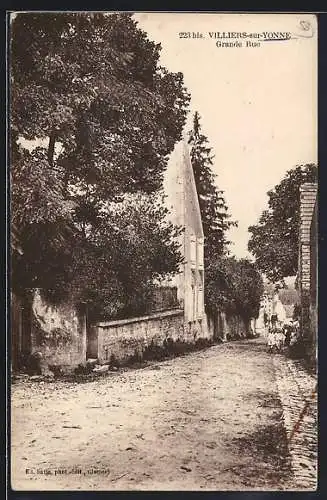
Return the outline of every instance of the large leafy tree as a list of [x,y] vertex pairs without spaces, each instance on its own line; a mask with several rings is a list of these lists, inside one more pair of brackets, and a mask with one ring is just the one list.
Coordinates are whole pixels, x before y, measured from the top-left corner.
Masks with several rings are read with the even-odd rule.
[[[182,73],[170,73],[158,64],[160,46],[148,40],[145,33],[138,29],[130,14],[54,13],[21,14],[12,21],[11,66],[11,123],[13,135],[31,139],[47,139],[48,143],[45,160],[61,173],[67,189],[72,184],[85,193],[84,198],[96,201],[111,198],[123,190],[134,192],[139,190],[150,192],[160,187],[168,156],[180,135],[185,119],[189,96],[183,84]],[[60,154],[55,158],[56,146],[59,142],[62,147]]]
[[226,235],[229,228],[237,223],[231,220],[228,210],[223,191],[218,188],[217,183],[217,176],[213,173],[212,168],[214,164],[214,157],[208,139],[202,132],[199,113],[195,112],[193,119],[193,127],[189,134],[189,143],[191,146],[191,159],[197,190],[199,203],[202,219],[205,241],[205,256],[206,260],[210,260],[215,256],[220,256],[224,254],[227,248],[229,242]]
[[269,279],[273,283],[283,280],[284,277],[296,275],[297,271],[298,261],[298,244],[300,217],[300,185],[306,182],[317,182],[317,166],[314,164],[299,165],[293,169],[288,171],[285,177],[275,188],[268,192],[268,209],[263,212],[257,225],[253,225],[249,229],[251,236],[248,247],[255,257],[257,266]]
[[255,264],[247,259],[234,260],[233,286],[236,308],[245,319],[256,318],[259,316],[260,302],[264,289],[263,281],[262,277]]
[[151,300],[154,283],[160,282],[160,278],[178,271],[182,260],[177,241],[180,230],[167,221],[167,211],[160,197],[156,194],[146,195],[125,195],[121,202],[109,204],[101,215],[101,219],[96,230],[92,232],[84,245],[78,245],[74,254],[72,279],[69,288],[72,294],[88,304],[90,315],[97,318],[102,317],[120,318],[147,312],[147,307]]
[[261,297],[263,292],[263,281],[260,273],[255,264],[246,259],[237,259],[231,256],[226,256],[223,258],[213,260],[208,267],[207,272],[208,291],[207,305],[209,312],[215,312],[222,310],[229,314],[236,314],[240,316],[246,321],[258,317]]
[[[21,272],[24,263],[25,286],[60,287],[64,290],[79,276],[95,281],[95,275],[108,276],[106,268],[116,252],[115,243],[126,244],[122,239],[108,238],[106,247],[99,235],[110,234],[116,218],[122,227],[122,215],[118,216],[113,209],[108,213],[108,203],[119,202],[125,193],[152,193],[160,188],[169,153],[180,138],[187,111],[189,96],[183,84],[182,73],[171,73],[159,65],[160,45],[151,42],[129,14],[75,13],[20,13],[13,20],[11,26],[11,143],[12,219],[20,236],[24,252],[24,259],[18,266]],[[147,242],[142,246],[143,256],[138,261],[154,268],[143,272],[147,283],[151,274],[173,271],[179,257],[173,242],[174,230],[170,228],[170,237],[160,229],[162,212],[153,213],[151,229],[139,224],[135,211],[129,222]],[[167,259],[159,268],[150,257],[154,251],[154,244],[147,244],[150,240],[155,243],[156,252]],[[123,285],[118,275],[111,272],[114,290],[122,290]],[[25,145],[28,140],[40,145],[29,152],[18,144]],[[126,273],[133,271],[134,261],[126,259],[124,269]],[[90,268],[88,273],[83,267],[83,261],[88,261]],[[149,210],[139,201],[139,210]],[[95,258],[99,251],[102,258]],[[84,288],[89,289],[90,281]]]

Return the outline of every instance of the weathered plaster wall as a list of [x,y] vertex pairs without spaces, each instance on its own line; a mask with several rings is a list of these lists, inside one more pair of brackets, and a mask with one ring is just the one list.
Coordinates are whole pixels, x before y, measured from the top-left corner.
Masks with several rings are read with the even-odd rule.
[[50,365],[55,365],[66,366],[72,368],[86,361],[86,317],[83,311],[77,311],[73,305],[68,303],[58,306],[50,305],[42,296],[40,291],[36,290],[33,297],[32,306],[31,345],[31,353],[41,353],[44,360]]

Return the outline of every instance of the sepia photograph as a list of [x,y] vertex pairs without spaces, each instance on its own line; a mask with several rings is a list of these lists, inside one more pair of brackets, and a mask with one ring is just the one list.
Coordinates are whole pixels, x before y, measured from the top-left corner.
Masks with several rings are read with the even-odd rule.
[[316,491],[318,483],[318,145],[318,48],[318,23],[314,13],[245,13],[74,11],[16,11],[7,13],[9,246],[9,313],[8,344],[10,432],[9,482],[14,491]]

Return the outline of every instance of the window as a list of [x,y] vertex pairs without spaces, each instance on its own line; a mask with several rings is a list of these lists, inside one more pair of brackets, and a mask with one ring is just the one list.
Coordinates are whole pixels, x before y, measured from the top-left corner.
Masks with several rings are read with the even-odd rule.
[[195,266],[196,262],[196,239],[194,235],[191,235],[190,238],[190,258],[191,264]]
[[197,298],[198,302],[197,306],[197,318],[200,319],[203,317],[204,312],[204,308],[203,299],[204,301],[203,293],[203,289],[198,289]]
[[196,275],[195,270],[192,269],[191,272],[191,284],[192,288],[195,287],[196,283]]
[[198,284],[199,288],[203,289],[204,287],[204,275],[203,270],[199,270],[198,273]]
[[198,319],[203,317],[204,309],[204,289],[203,282],[204,278],[203,271],[199,269],[198,274],[198,278],[197,299],[197,315]]
[[198,267],[201,269],[203,269],[204,256],[204,239],[202,238],[198,238],[197,243],[197,259]]
[[194,270],[192,270],[191,273],[191,279],[192,299],[192,310],[191,315],[193,321],[196,317],[197,297],[196,290],[197,292],[196,279],[196,275]]

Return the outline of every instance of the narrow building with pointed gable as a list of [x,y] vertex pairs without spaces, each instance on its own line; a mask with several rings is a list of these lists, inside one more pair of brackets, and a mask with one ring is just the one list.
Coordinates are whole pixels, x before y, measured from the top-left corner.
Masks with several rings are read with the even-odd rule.
[[170,282],[171,286],[176,286],[179,303],[184,312],[184,328],[196,336],[206,336],[207,332],[204,302],[204,288],[205,284],[204,269],[204,238],[201,215],[189,149],[186,139],[182,139],[175,147],[170,157],[164,180],[164,191],[166,195],[166,202],[171,222],[183,228],[183,232],[180,238],[180,247],[184,260],[179,272]]

